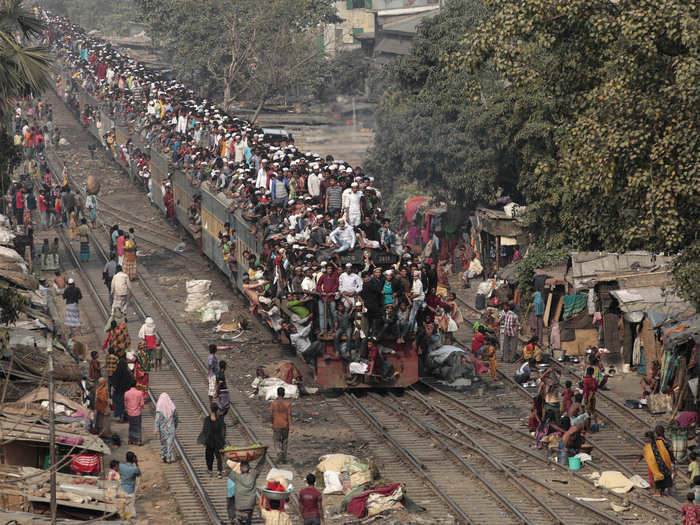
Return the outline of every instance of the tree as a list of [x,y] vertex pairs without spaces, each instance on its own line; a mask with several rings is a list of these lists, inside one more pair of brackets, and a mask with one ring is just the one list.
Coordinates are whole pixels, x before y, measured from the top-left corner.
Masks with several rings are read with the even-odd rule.
[[24,8],[22,0],[1,0],[0,5],[0,126],[4,126],[13,113],[14,99],[32,94],[35,95],[40,93],[47,87],[50,80],[51,62],[48,51],[45,47],[29,45],[25,43],[31,38],[40,35],[44,27],[41,21]]
[[136,0],[143,13],[144,19],[150,26],[155,40],[161,43],[172,59],[175,68],[185,81],[205,87],[209,97],[222,101],[222,106],[228,110],[235,101],[250,100],[259,108],[269,99],[303,83],[324,57],[318,53],[315,30],[319,23],[338,20],[331,0],[271,0],[267,2],[223,0]]
[[[700,27],[696,3],[686,0],[617,1],[489,0],[492,16],[474,32],[465,34],[463,48],[451,56],[453,67],[474,72],[491,66],[509,86],[496,98],[511,95],[510,108],[525,108],[524,117],[503,136],[520,159],[519,183],[530,204],[532,229],[554,246],[570,243],[578,248],[619,250],[634,249],[681,251],[693,238],[700,216],[699,129]],[[542,150],[533,150],[531,139],[521,143],[513,139],[529,129]]]
[[400,184],[415,181],[429,188],[438,196],[454,204],[470,207],[492,199],[498,186],[505,186],[509,192],[515,189],[508,174],[510,158],[488,135],[488,129],[493,125],[488,108],[478,103],[479,95],[470,93],[467,88],[478,80],[490,89],[499,89],[493,82],[493,75],[487,69],[473,74],[465,69],[445,68],[445,54],[457,52],[461,46],[461,37],[466,32],[474,30],[487,15],[487,10],[477,0],[451,0],[439,14],[421,22],[409,56],[399,58],[391,67],[391,77],[377,112],[377,130],[368,161],[368,170],[377,175],[385,192],[390,193]]

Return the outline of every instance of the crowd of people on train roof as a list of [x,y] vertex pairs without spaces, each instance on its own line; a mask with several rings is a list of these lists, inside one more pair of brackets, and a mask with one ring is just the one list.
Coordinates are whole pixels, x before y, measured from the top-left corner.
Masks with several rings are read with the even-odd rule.
[[[236,250],[236,233],[226,224],[219,236],[224,258],[233,272],[246,272],[243,288],[250,301],[250,311],[259,314],[309,362],[323,349],[321,341],[335,339],[337,351],[350,361],[369,356],[369,373],[392,375],[392,371],[376,348],[375,341],[391,338],[401,344],[416,336],[424,352],[450,342],[462,318],[448,280],[448,264],[458,273],[466,270],[477,256],[469,245],[459,246],[459,231],[423,239],[417,226],[409,225],[408,231],[401,235],[382,209],[382,194],[362,168],[337,159],[300,151],[289,137],[268,137],[251,122],[231,116],[175,80],[170,81],[62,18],[52,18],[47,38],[70,69],[74,80],[140,137],[142,149],[133,144],[118,145],[121,157],[141,161],[148,149],[167,155],[171,163],[186,173],[188,182],[221,193],[250,225],[250,231],[265,243],[261,255]],[[201,246],[201,208],[197,197],[190,211],[193,235]],[[175,218],[172,184],[165,180],[161,189],[168,216]]]

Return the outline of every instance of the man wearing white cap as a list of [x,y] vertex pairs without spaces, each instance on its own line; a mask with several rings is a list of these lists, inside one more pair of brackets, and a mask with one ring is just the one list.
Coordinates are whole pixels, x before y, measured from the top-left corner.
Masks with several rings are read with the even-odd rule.
[[346,307],[348,310],[352,308],[354,304],[354,298],[362,291],[363,285],[363,281],[357,274],[352,271],[352,263],[346,263],[344,272],[339,276],[339,286],[338,290],[342,296]]
[[361,206],[362,192],[358,191],[358,183],[354,181],[351,185],[351,190],[347,197],[345,211],[348,222],[354,227],[359,226],[362,220],[362,208]]
[[333,253],[341,253],[350,250],[351,252],[354,248],[356,243],[356,236],[353,227],[345,222],[345,220],[341,217],[338,221],[338,227],[332,231],[329,237],[332,243],[339,247]]
[[317,202],[320,195],[320,184],[321,180],[319,174],[319,168],[317,163],[312,166],[313,171],[309,175],[307,181],[307,186],[309,195],[314,199],[314,202]]
[[70,336],[72,337],[75,330],[80,336],[81,330],[81,323],[79,307],[79,302],[82,298],[81,290],[77,287],[75,285],[74,279],[70,278],[67,282],[67,285],[63,293],[63,297],[66,305],[66,311],[64,324],[69,330]]

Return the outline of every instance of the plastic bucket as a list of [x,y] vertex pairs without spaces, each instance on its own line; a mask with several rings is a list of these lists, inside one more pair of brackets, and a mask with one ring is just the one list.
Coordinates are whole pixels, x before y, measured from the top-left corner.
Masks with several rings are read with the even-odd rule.
[[568,462],[569,460],[569,469],[575,471],[580,470],[581,466],[581,461],[579,457],[569,457]]

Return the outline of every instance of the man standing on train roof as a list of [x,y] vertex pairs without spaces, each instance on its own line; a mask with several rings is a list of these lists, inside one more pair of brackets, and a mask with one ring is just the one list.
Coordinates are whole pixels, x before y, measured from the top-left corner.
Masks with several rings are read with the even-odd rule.
[[287,460],[287,450],[289,433],[294,431],[293,427],[291,410],[292,406],[290,402],[284,399],[285,390],[282,386],[277,389],[277,398],[271,403],[270,410],[272,418],[273,438],[278,455],[276,460],[280,463],[285,464]]
[[346,203],[346,220],[354,227],[358,227],[362,220],[362,198],[363,196],[362,192],[358,191],[358,182],[352,182],[350,192],[347,196]]

